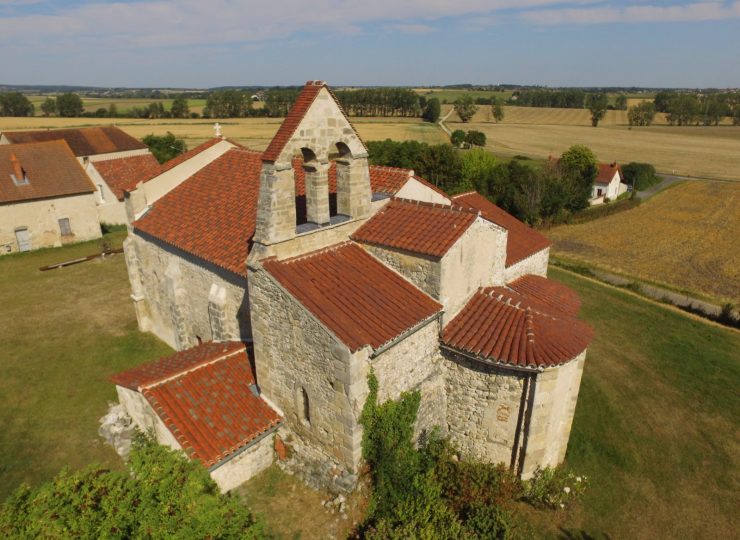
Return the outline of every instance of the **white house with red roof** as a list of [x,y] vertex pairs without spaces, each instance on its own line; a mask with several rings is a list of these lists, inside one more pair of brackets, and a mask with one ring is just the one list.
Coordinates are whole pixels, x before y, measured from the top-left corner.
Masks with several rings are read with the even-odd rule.
[[618,196],[626,192],[628,188],[623,175],[621,168],[617,162],[611,163],[599,163],[597,175],[593,187],[590,202],[591,205],[602,204],[602,203],[615,200]]
[[132,221],[125,251],[139,327],[158,335],[180,352],[114,378],[122,404],[142,429],[152,428],[160,441],[201,461],[224,490],[231,489],[275,460],[310,483],[326,483],[352,490],[361,458],[359,417],[368,392],[367,379],[371,369],[379,380],[379,399],[395,399],[404,391],[418,391],[422,397],[415,431],[418,437],[438,427],[467,457],[505,464],[526,478],[538,467],[556,465],[564,459],[591,330],[576,317],[580,304],[574,292],[546,278],[549,241],[476,193],[451,198],[408,170],[369,166],[367,149],[326,83],[310,80],[264,153],[233,146],[156,199],[131,194],[126,201]]

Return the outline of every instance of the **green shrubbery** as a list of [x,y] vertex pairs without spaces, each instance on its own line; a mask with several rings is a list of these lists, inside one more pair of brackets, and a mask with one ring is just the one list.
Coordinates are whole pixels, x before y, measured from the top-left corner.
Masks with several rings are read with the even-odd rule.
[[623,166],[622,170],[627,184],[633,186],[636,191],[642,191],[662,181],[658,176],[653,165],[646,163],[631,162]]
[[357,532],[358,537],[374,539],[404,539],[409,538],[432,539],[505,539],[527,537],[532,530],[517,509],[516,501],[525,501],[537,507],[555,509],[563,508],[583,491],[586,481],[563,469],[545,469],[537,472],[531,480],[523,482],[505,466],[460,460],[454,447],[435,433],[428,434],[424,445],[418,449],[413,444],[414,426],[420,401],[419,392],[403,393],[398,401],[377,402],[378,382],[372,371],[368,379],[370,391],[362,413],[363,437],[363,456],[369,466],[372,492],[367,519]]
[[9,538],[264,538],[263,529],[239,499],[219,494],[218,488],[201,465],[188,459],[180,453],[172,451],[139,434],[134,443],[127,470],[113,471],[94,466],[79,472],[63,471],[52,481],[34,489],[24,485],[15,491],[0,509],[0,537]]

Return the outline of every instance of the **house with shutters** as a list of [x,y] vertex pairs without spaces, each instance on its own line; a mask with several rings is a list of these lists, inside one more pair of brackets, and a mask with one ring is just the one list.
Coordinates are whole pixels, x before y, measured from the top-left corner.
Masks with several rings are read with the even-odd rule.
[[0,145],[0,255],[46,247],[56,247],[68,243],[89,240],[101,237],[95,198],[95,188],[68,145],[63,139],[54,141],[8,145]]
[[464,457],[505,464],[526,478],[539,467],[559,464],[564,458],[592,329],[578,318],[579,298],[570,289],[547,278],[549,241],[475,192],[451,197],[409,170],[369,165],[366,147],[325,82],[309,80],[265,152],[233,146],[155,199],[139,187],[125,196],[131,222],[124,248],[138,325],[169,343],[177,353],[113,376],[120,402],[140,428],[153,431],[159,441],[201,462],[225,492],[276,461],[311,483],[321,482],[352,490],[361,458],[362,429],[359,418],[368,393],[368,375],[372,369],[379,382],[379,400],[397,399],[404,391],[419,391],[421,400],[414,436],[422,438],[436,428],[449,437]]

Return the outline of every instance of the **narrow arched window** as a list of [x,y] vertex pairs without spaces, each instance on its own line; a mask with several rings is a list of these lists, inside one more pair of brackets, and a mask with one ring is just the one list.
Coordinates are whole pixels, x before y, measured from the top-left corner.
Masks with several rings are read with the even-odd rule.
[[303,417],[304,422],[310,423],[311,422],[309,397],[307,391],[303,387],[301,391],[302,395]]

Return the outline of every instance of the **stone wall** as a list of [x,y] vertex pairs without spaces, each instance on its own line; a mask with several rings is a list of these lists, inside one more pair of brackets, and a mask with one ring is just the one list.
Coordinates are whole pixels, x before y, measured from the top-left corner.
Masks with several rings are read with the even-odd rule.
[[[84,194],[0,205],[0,255],[18,251],[19,247],[16,236],[16,229],[24,228],[28,229],[31,249],[37,249],[45,247],[58,247],[64,244],[85,241],[101,237],[101,232],[94,193]],[[59,221],[62,217],[69,219],[72,235],[62,236]]]
[[503,284],[508,230],[479,217],[475,221],[444,256],[441,261],[440,288],[439,300],[445,306],[444,323],[449,322],[465,305],[479,287]]
[[196,345],[198,336],[203,341],[249,341],[251,337],[246,279],[182,252],[137,231],[130,235],[124,245],[128,270],[140,329],[152,332],[178,351]]
[[210,471],[210,475],[219,487],[222,493],[232,490],[267,468],[273,463],[275,454],[274,449],[274,431],[252,443],[245,449],[229,460]]
[[561,366],[547,369],[539,373],[537,377],[532,414],[522,475],[526,478],[532,474],[537,467],[556,466],[564,460],[579,391],[586,353],[584,350],[578,357]]
[[403,391],[420,390],[421,401],[415,429],[417,438],[429,433],[436,427],[440,428],[442,434],[446,433],[446,401],[443,371],[443,361],[439,347],[439,319],[435,319],[369,361],[379,382],[378,402],[398,399]]
[[182,450],[181,446],[156,413],[144,396],[139,392],[117,385],[116,389],[119,401],[139,429],[145,433],[152,431],[156,439],[159,443],[167,446],[175,450]]
[[531,274],[546,277],[548,265],[550,248],[548,247],[510,266],[505,269],[505,282],[509,283],[526,274]]
[[93,161],[89,161],[85,166],[86,172],[98,190],[95,194],[98,214],[100,223],[115,224],[128,224],[126,212],[125,203],[118,200],[113,192],[94,166]]
[[439,298],[441,264],[439,259],[412,253],[385,246],[379,246],[368,244],[359,244],[377,259],[403,276],[420,289],[435,298]]
[[289,429],[302,445],[312,448],[324,457],[306,456],[310,460],[326,459],[351,470],[355,469],[361,456],[361,434],[358,422],[364,400],[360,395],[367,382],[360,376],[363,370],[357,357],[322,325],[299,303],[283,289],[262,268],[249,268],[249,293],[252,304],[252,321],[257,381],[263,396],[281,412]]
[[445,378],[447,397],[447,419],[451,440],[461,451],[464,457],[491,463],[502,463],[509,465],[512,459],[512,451],[516,443],[521,404],[526,374],[476,361],[450,351],[444,351]]

